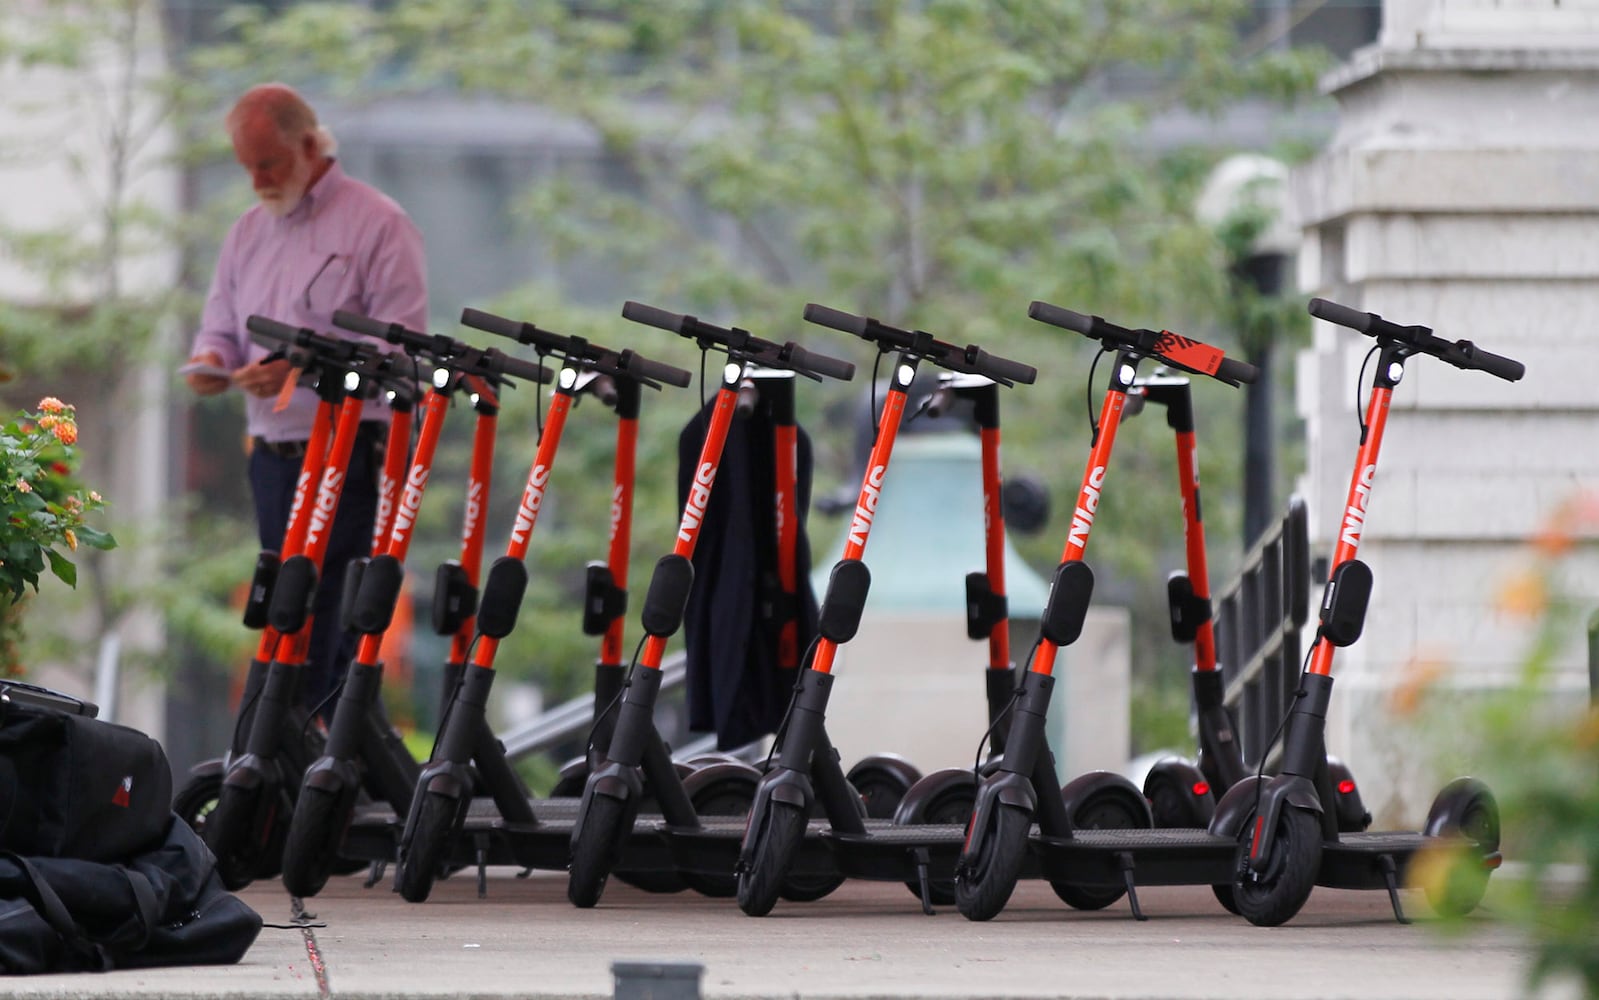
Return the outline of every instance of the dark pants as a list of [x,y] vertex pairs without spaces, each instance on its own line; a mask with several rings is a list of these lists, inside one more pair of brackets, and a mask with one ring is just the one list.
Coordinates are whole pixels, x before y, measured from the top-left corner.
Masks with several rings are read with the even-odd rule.
[[[299,702],[309,708],[317,706],[334,691],[342,679],[355,648],[355,636],[342,629],[337,615],[346,567],[352,558],[369,555],[377,505],[377,486],[385,428],[381,425],[363,423],[355,444],[321,570],[314,603],[309,652],[298,689]],[[261,548],[281,553],[302,459],[283,457],[259,446],[250,455],[249,472],[255,503]],[[331,718],[331,699],[321,713]]]

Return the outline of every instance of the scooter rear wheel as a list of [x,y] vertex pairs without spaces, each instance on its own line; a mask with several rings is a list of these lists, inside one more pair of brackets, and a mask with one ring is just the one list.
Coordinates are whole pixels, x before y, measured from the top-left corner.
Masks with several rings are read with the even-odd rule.
[[218,772],[192,776],[175,794],[172,807],[175,814],[189,825],[194,832],[204,837],[207,819],[217,806],[223,779],[222,774]]
[[[1071,783],[1063,792],[1071,806],[1071,823],[1075,830],[1149,829],[1151,825],[1148,807],[1133,786],[1118,776],[1092,774]],[[1077,910],[1097,910],[1110,906],[1125,895],[1124,887],[1088,886],[1053,880],[1050,885],[1058,898]],[[1075,802],[1073,792],[1078,786],[1088,791]]]
[[1025,857],[1027,840],[1031,825],[1031,816],[1019,808],[996,804],[988,820],[990,826],[975,857],[962,856],[963,870],[956,876],[955,901],[960,912],[969,920],[987,921],[1000,913],[1014,890]]
[[[744,817],[750,809],[761,774],[753,765],[741,763],[712,763],[698,769],[684,779],[684,787],[698,816]],[[723,874],[708,874],[684,870],[682,877],[689,887],[702,895],[713,898],[730,898],[737,894],[737,875],[730,869]]]
[[447,860],[454,837],[458,804],[453,798],[420,790],[421,799],[410,843],[400,860],[397,873],[397,887],[402,897],[409,902],[420,903],[427,899]]
[[[965,826],[969,824],[976,795],[977,782],[971,770],[964,768],[946,768],[930,773],[919,781],[905,794],[893,818],[894,826],[910,826],[932,824]],[[929,884],[930,903],[947,907],[955,903],[955,885],[953,879],[930,879]],[[921,889],[917,882],[908,881],[904,883],[914,896],[921,898]]]
[[[1279,818],[1270,857],[1266,859],[1259,881],[1243,879],[1234,881],[1233,894],[1239,913],[1256,926],[1278,926],[1288,921],[1299,912],[1313,890],[1322,852],[1322,832],[1319,818],[1312,812],[1296,808],[1284,808]],[[1247,852],[1254,822],[1251,818],[1241,835],[1240,851]]]
[[305,898],[315,896],[325,885],[332,872],[336,854],[328,848],[330,830],[342,825],[347,818],[337,816],[340,797],[324,789],[303,787],[299,796],[289,826],[283,854],[282,879],[285,889],[293,895]]
[[626,817],[625,803],[620,799],[597,793],[591,795],[582,822],[583,837],[574,840],[569,871],[568,898],[571,903],[580,908],[593,908],[600,899],[619,852],[619,846],[627,831],[623,827]]
[[910,761],[899,755],[884,753],[867,756],[858,761],[847,773],[847,779],[859,794],[865,806],[867,818],[890,819],[907,792],[923,775]]
[[1490,871],[1479,862],[1477,855],[1496,852],[1500,846],[1501,834],[1499,811],[1495,797],[1484,783],[1472,778],[1459,778],[1447,785],[1434,800],[1425,829],[1429,837],[1464,838],[1470,846],[1448,866],[1442,879],[1426,887],[1427,900],[1436,913],[1446,916],[1463,916],[1473,911],[1486,893]]
[[807,818],[802,810],[788,803],[770,800],[766,815],[751,818],[755,839],[750,867],[737,876],[737,898],[740,908],[749,916],[763,916],[769,913],[780,896],[784,880],[797,852],[807,826]]

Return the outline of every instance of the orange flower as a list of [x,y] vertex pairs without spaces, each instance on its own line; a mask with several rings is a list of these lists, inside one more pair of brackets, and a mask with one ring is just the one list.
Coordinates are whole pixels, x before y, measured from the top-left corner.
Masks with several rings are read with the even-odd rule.
[[78,541],[74,531],[71,529],[65,529],[63,534],[66,542],[71,550],[76,551],[78,547]]
[[1508,614],[1531,618],[1542,614],[1548,604],[1547,583],[1541,575],[1531,570],[1521,570],[1511,576],[1500,589],[1498,596],[1498,607]]
[[1390,696],[1390,708],[1394,714],[1402,717],[1414,714],[1419,708],[1424,695],[1445,672],[1446,666],[1443,660],[1434,657],[1418,656],[1407,663],[1402,676]]
[[62,420],[50,428],[55,437],[64,445],[69,446],[74,445],[78,439],[77,424],[69,420]]
[[39,401],[37,408],[39,411],[47,413],[62,413],[73,410],[73,406],[64,403],[56,397],[50,396],[46,396]]

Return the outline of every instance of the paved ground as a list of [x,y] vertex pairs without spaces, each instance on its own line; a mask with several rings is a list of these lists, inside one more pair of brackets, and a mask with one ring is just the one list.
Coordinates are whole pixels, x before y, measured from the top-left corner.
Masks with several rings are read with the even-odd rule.
[[[37,977],[6,982],[7,995],[20,997],[111,996],[198,998],[245,997],[612,997],[614,961],[683,960],[702,964],[705,998],[782,997],[829,998],[923,997],[1086,998],[1335,998],[1427,1000],[1521,997],[1525,950],[1511,931],[1483,916],[1461,937],[1445,937],[1424,919],[1409,927],[1394,923],[1384,894],[1318,889],[1300,917],[1281,929],[1258,929],[1224,913],[1205,889],[1144,889],[1145,924],[1132,921],[1125,901],[1097,914],[1067,910],[1043,883],[1024,883],[999,920],[973,925],[951,909],[927,918],[906,888],[893,884],[852,882],[821,902],[780,904],[767,919],[745,918],[732,902],[686,894],[653,896],[613,883],[596,909],[579,911],[565,901],[565,875],[544,872],[522,880],[498,870],[491,874],[488,899],[477,899],[474,879],[458,876],[440,883],[428,903],[410,906],[383,887],[364,890],[358,877],[338,879],[305,906],[315,917],[311,928],[288,927],[292,902],[276,883],[253,884],[242,895],[277,927],[267,927],[243,962],[233,967]],[[1405,904],[1419,918],[1428,912],[1421,897],[1406,892]]]

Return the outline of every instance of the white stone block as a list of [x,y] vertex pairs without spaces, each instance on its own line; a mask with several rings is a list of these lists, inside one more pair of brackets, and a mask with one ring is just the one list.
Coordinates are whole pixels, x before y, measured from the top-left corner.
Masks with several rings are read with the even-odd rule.
[[1345,278],[1351,282],[1401,278],[1427,279],[1450,278],[1496,279],[1522,277],[1537,280],[1552,278],[1589,278],[1599,276],[1599,242],[1591,238],[1597,219],[1590,213],[1539,217],[1511,214],[1438,214],[1398,213],[1362,215],[1349,220],[1345,228]]

